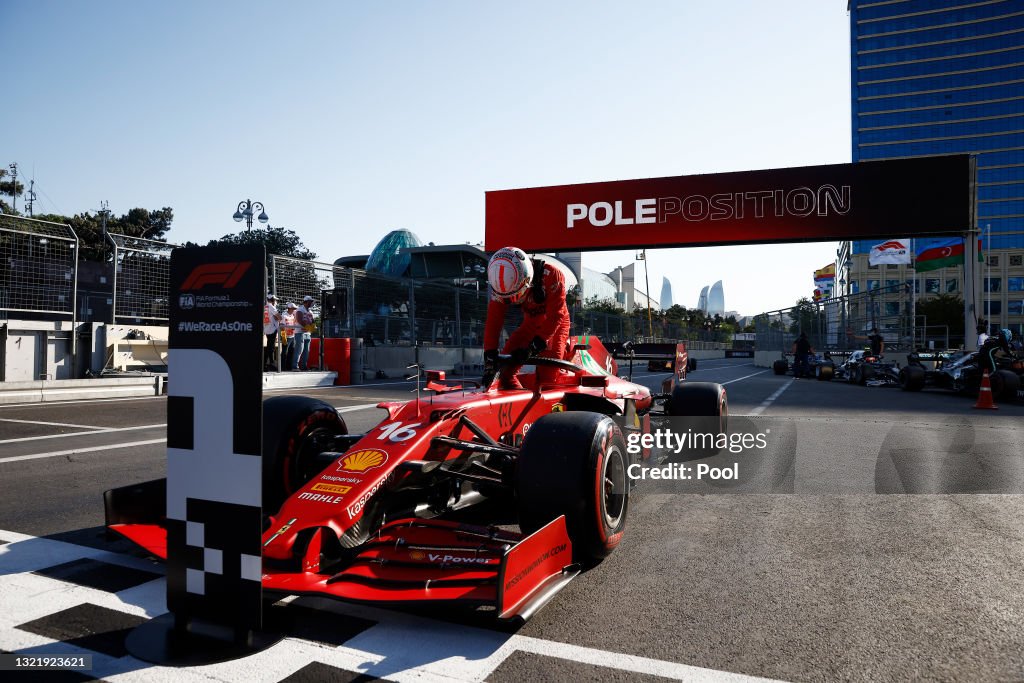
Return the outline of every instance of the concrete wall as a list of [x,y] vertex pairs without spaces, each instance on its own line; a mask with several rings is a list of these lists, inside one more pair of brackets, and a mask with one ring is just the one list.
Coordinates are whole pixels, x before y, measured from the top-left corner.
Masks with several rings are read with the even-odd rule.
[[32,381],[44,379],[71,379],[77,374],[72,365],[72,337],[74,332],[71,321],[29,321],[9,320],[0,324],[0,381]]
[[109,378],[0,382],[0,405],[16,403],[36,403],[68,400],[131,397],[160,395],[165,390],[166,384],[161,377],[146,377],[121,377]]

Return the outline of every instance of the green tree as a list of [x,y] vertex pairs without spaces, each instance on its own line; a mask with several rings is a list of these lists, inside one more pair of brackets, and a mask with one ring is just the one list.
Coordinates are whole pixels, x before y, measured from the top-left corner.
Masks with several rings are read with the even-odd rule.
[[604,313],[620,315],[625,315],[625,310],[619,303],[611,299],[592,296],[587,299],[583,305],[582,312],[589,313]]
[[[70,217],[56,214],[47,214],[35,215],[37,219],[70,225],[79,239],[79,260],[94,261],[110,260],[113,252],[112,243],[104,236],[102,216],[97,213],[84,212]],[[149,210],[142,208],[135,208],[120,216],[109,215],[107,219],[107,232],[132,237],[162,241],[173,220],[173,211],[169,206],[158,210]]]
[[[925,323],[921,316],[925,316],[929,328],[948,326],[950,337],[964,337],[964,303],[960,296],[946,293],[942,293],[926,299],[918,300],[916,307],[919,323]],[[933,335],[940,334],[940,330],[932,329],[927,331]]]
[[10,179],[7,169],[0,169],[0,194],[11,198],[12,202],[9,203],[0,198],[0,209],[3,213],[21,215],[21,212],[14,212],[12,208],[13,198],[24,193],[24,186],[20,181],[16,182]]
[[823,315],[820,311],[816,304],[806,297],[801,297],[790,311],[790,316],[792,321],[789,327],[789,332],[795,335],[804,332],[813,337],[818,331],[823,319]]
[[[294,231],[281,227],[269,226],[265,229],[254,229],[226,235],[218,239],[210,240],[206,246],[250,245],[261,244],[265,246],[268,256],[268,266],[270,254],[274,254],[305,260],[313,260],[317,259],[317,254],[305,247],[301,239]],[[195,243],[188,242],[183,246],[201,246]]]

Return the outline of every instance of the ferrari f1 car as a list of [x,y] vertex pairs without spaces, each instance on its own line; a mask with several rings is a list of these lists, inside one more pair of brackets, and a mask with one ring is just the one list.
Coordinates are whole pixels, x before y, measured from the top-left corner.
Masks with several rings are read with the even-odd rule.
[[[517,375],[525,389],[506,390],[469,381],[446,379],[443,372],[426,371],[426,394],[408,402],[378,404],[387,416],[367,433],[351,434],[335,407],[313,398],[290,396],[268,398],[263,405],[263,590],[283,594],[318,594],[355,602],[460,605],[493,613],[498,619],[526,619],[585,567],[605,558],[623,539],[630,499],[629,466],[651,455],[638,448],[627,448],[626,436],[650,432],[652,417],[687,416],[682,422],[705,432],[726,433],[728,412],[725,389],[719,384],[686,382],[686,353],[658,394],[617,375],[617,364],[598,339],[572,338],[570,360],[534,358],[532,364],[557,368],[556,379],[539,384],[536,372]],[[107,526],[160,557],[166,557],[164,511],[158,501],[166,480],[106,492]],[[476,508],[483,521],[467,517],[472,507],[490,498],[491,504]]]

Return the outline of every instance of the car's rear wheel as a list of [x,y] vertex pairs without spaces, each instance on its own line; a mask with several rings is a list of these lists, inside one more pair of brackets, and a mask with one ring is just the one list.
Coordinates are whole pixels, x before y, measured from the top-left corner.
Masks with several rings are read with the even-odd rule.
[[675,430],[681,432],[685,430],[694,434],[703,435],[702,444],[691,449],[686,457],[704,457],[718,453],[721,435],[728,434],[728,404],[725,389],[721,384],[706,382],[688,382],[676,385],[666,406],[666,410],[671,417],[670,426]]
[[319,455],[328,450],[333,437],[349,433],[346,424],[333,406],[320,400],[299,396],[280,396],[264,400],[263,407],[263,506],[265,511],[276,511],[286,498],[323,470],[327,462]]
[[788,370],[788,362],[780,359],[773,362],[772,368],[775,375],[785,375]]
[[816,366],[816,376],[819,381],[832,381],[834,374],[834,366],[827,364]]
[[572,543],[574,561],[586,564],[595,564],[605,557],[617,546],[624,532],[629,503],[628,465],[631,461],[621,431],[609,416],[589,412],[564,412],[544,415],[533,424],[523,441],[517,461],[515,480],[520,525],[524,533],[530,534],[563,514]]
[[875,369],[869,365],[860,365],[860,374],[857,383],[863,386],[875,376]]
[[900,386],[903,391],[920,391],[925,385],[925,380],[926,374],[924,369],[916,366],[907,366],[900,369],[899,374],[899,380]]

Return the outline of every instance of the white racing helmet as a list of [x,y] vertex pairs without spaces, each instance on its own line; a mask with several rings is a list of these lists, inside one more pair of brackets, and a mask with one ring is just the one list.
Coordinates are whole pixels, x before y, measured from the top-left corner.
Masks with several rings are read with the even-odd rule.
[[522,302],[529,291],[533,278],[533,265],[527,254],[521,249],[512,246],[499,249],[491,256],[488,266],[488,281],[490,290],[495,299],[513,304]]

